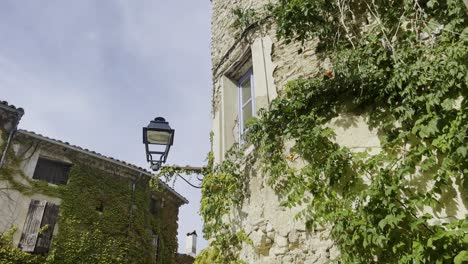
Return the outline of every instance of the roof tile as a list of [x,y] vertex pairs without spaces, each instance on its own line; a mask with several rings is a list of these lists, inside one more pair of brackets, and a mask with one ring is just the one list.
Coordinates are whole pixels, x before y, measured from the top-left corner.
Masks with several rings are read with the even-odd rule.
[[5,107],[9,108],[14,111],[21,112],[23,115],[24,113],[24,109],[20,107],[17,107],[8,103],[7,101],[1,101],[0,99],[0,105],[4,106]]

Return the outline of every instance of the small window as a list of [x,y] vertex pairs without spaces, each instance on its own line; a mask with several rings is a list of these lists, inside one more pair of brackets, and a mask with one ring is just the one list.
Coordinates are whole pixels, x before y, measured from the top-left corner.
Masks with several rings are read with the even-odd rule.
[[49,252],[54,229],[57,219],[59,210],[59,206],[46,201],[35,200],[31,200],[19,244],[19,248],[25,252],[36,253],[45,253]]
[[150,202],[149,209],[151,213],[151,214],[156,215],[158,211],[158,201],[154,198],[150,198]]
[[50,160],[43,158],[39,158],[33,175],[33,179],[42,180],[46,181],[53,184],[62,185],[67,184],[68,180],[68,175],[71,165],[63,162]]
[[102,201],[98,201],[98,202],[95,208],[98,213],[103,213],[104,209],[104,203]]
[[251,69],[238,81],[239,95],[239,128],[241,139],[246,130],[246,124],[251,118],[255,116],[255,108],[253,74],[253,70]]

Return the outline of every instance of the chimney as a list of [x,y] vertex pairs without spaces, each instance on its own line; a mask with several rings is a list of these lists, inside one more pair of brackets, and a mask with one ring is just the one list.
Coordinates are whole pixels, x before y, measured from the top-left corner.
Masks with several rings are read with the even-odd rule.
[[193,257],[197,256],[196,255],[196,250],[197,234],[195,230],[193,232],[189,233],[187,233],[187,237],[186,250],[187,254]]

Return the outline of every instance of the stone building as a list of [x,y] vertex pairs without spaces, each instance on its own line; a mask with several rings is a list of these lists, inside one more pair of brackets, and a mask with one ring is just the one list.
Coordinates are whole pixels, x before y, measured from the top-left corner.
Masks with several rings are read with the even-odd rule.
[[[0,102],[1,145],[3,154],[0,172],[0,233],[6,233],[14,227],[13,244],[25,252],[42,255],[53,254],[56,263],[94,263],[101,260],[107,263],[176,263],[177,244],[178,215],[179,207],[189,202],[182,196],[163,182],[155,182],[158,188],[151,188],[152,174],[140,167],[74,145],[25,130],[16,129],[24,110],[10,105],[6,102]],[[112,254],[106,254],[110,249]]]
[[[276,98],[287,81],[302,77],[313,76],[330,68],[329,61],[316,54],[317,41],[313,41],[303,44],[295,42],[288,44],[276,38],[274,25],[258,27],[252,25],[242,28],[236,27],[236,18],[232,10],[240,7],[240,10],[259,9],[270,2],[265,0],[239,0],[235,1],[223,0],[212,0],[212,62],[213,96],[212,114],[213,148],[215,164],[223,161],[225,153],[236,143],[242,143],[242,136],[246,122],[258,113],[261,108],[267,109],[272,100]],[[252,243],[243,243],[239,257],[248,263],[327,263],[334,260],[340,252],[329,237],[330,232],[327,227],[317,228],[312,232],[306,231],[305,221],[294,217],[302,208],[287,208],[280,205],[282,200],[267,183],[268,176],[253,168],[249,173],[248,193],[240,209],[235,209],[229,218],[230,225],[235,229],[245,231]],[[337,143],[357,152],[366,150],[371,153],[379,153],[380,141],[376,130],[370,128],[366,122],[366,116],[344,113],[329,122],[329,126],[335,130]],[[453,217],[463,220],[468,214],[466,206],[459,206],[451,216],[445,215],[440,218]],[[452,204],[463,205],[463,195],[456,192]],[[246,157],[253,151],[253,146],[247,146],[245,152]]]
[[[244,124],[262,108],[268,108],[269,103],[278,96],[278,92],[288,80],[317,73],[322,64],[316,57],[313,43],[298,56],[299,44],[286,44],[276,39],[274,29],[247,30],[244,34],[233,29],[235,18],[232,13],[233,8],[238,7],[242,9],[260,8],[269,1],[235,1],[235,7],[232,1],[222,0],[212,0],[212,18],[213,116],[213,150],[216,162],[221,162],[226,151],[235,143],[240,141]],[[333,258],[337,253],[332,241],[327,238],[328,232],[325,228],[314,233],[307,233],[304,221],[294,221],[294,216],[299,212],[300,208],[287,209],[279,205],[281,201],[274,191],[266,184],[267,176],[257,173],[249,179],[249,197],[244,201],[241,211],[234,215],[245,215],[245,217],[234,218],[235,226],[244,230],[253,242],[252,246],[244,243],[239,257],[248,263],[323,263]],[[345,132],[350,136],[359,136],[352,144],[361,147],[374,147],[379,144],[374,134],[364,127],[357,127]],[[240,33],[245,37],[238,40]],[[253,149],[247,148],[247,155]]]

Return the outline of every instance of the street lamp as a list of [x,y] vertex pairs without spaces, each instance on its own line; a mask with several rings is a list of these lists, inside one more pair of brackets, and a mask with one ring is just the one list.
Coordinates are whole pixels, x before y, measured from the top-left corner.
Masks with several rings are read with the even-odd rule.
[[168,122],[162,117],[158,117],[148,123],[150,124],[146,127],[143,127],[143,143],[145,144],[147,160],[151,165],[151,169],[155,171],[159,170],[162,164],[166,162],[167,156],[171,147],[173,143],[175,130],[170,127]]

